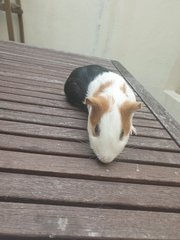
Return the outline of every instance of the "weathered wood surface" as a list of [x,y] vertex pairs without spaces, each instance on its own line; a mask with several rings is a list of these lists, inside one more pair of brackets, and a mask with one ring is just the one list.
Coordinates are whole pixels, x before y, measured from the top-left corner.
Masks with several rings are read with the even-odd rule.
[[[77,239],[152,239],[180,239],[180,151],[177,130],[179,126],[171,118],[171,126],[166,122],[170,119],[160,106],[160,118],[157,111],[158,105],[149,95],[146,100],[145,91],[140,90],[139,84],[133,82],[133,78],[119,63],[103,59],[60,52],[7,42],[0,42],[0,214],[0,239]],[[144,108],[134,116],[134,125],[137,129],[138,136],[131,136],[126,148],[112,164],[106,165],[100,163],[90,149],[86,128],[88,115],[67,103],[63,91],[63,83],[70,73],[75,67],[94,63],[102,65],[123,75],[136,91],[137,99],[144,103]],[[155,104],[153,108],[150,102]]]
[[103,165],[101,164],[90,156],[86,158],[80,157],[82,158],[70,156],[71,158],[64,156],[58,156],[47,154],[49,155],[31,153],[19,152],[0,150],[0,154],[1,156],[0,161],[1,171],[8,172],[26,173],[34,175],[67,177],[71,177],[77,179],[87,179],[104,180],[114,182],[122,182],[141,183],[161,185],[174,186],[180,186],[180,169],[171,165],[169,164],[173,164],[175,166],[179,163],[175,162],[168,162],[169,158],[177,159],[176,154],[163,159],[167,165],[172,167],[163,166],[159,165],[163,162],[158,161],[158,157],[154,159],[154,165],[152,160],[148,166],[145,158],[143,163],[137,159],[133,161],[135,162],[128,163],[128,158],[124,157],[123,160],[114,162],[110,165]]
[[[58,125],[58,127],[53,126],[43,126],[46,124],[30,124],[19,122],[10,121],[6,121],[0,120],[0,131],[4,132],[15,132],[21,134],[32,134],[32,130],[33,132],[34,130],[35,134],[46,137],[50,137],[50,135],[54,136],[56,138],[61,138],[61,133],[59,127],[66,127],[72,128],[74,130],[66,129],[67,133],[69,131],[73,136],[73,132],[78,132],[78,129],[82,129],[86,131],[85,135],[84,132],[80,131],[82,134],[79,139],[88,140],[88,138],[86,128],[86,124],[81,125],[81,120],[74,119],[70,119],[70,123],[69,124],[68,119],[61,117],[59,117],[58,120],[62,121],[58,124],[56,126]],[[136,128],[138,132],[138,136],[153,137],[158,138],[171,139],[170,137],[164,129],[159,129],[153,128],[149,129],[145,127],[137,126]],[[1,117],[1,109],[0,111],[0,119]]]
[[94,208],[95,209],[89,208],[62,206],[45,205],[41,204],[36,205],[32,204],[12,203],[0,203],[1,213],[0,225],[3,230],[1,232],[3,236],[11,235],[9,236],[20,236],[24,239],[27,235],[33,238],[33,237],[47,239],[55,238],[60,239],[137,239],[180,239],[180,214],[156,212],[138,211],[110,209]]

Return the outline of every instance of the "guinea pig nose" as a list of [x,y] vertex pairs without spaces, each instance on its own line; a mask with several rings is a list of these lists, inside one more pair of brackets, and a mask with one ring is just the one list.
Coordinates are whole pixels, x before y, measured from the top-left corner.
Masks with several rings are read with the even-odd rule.
[[114,159],[114,158],[106,156],[98,156],[98,158],[101,162],[105,163],[109,163],[113,161]]

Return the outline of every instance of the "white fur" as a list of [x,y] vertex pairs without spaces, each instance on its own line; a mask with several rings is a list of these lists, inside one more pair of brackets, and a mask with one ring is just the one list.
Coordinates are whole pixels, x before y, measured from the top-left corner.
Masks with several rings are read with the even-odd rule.
[[[123,150],[129,139],[129,134],[121,139],[123,140],[119,140],[122,129],[122,125],[120,113],[119,109],[122,104],[127,100],[132,101],[136,101],[135,95],[132,90],[127,84],[125,80],[119,75],[115,73],[111,72],[106,72],[99,75],[89,84],[87,95],[88,98],[93,96],[93,95],[101,85],[107,82],[111,81],[112,85],[106,88],[101,95],[106,97],[110,100],[109,95],[113,97],[114,101],[112,100],[110,104],[110,110],[102,116],[99,124],[100,128],[100,135],[95,137],[92,133],[90,121],[90,117],[91,107],[88,108],[89,112],[88,123],[88,130],[90,143],[91,147],[101,162],[107,163],[112,162]],[[126,86],[126,94],[121,91],[120,88],[125,82]]]

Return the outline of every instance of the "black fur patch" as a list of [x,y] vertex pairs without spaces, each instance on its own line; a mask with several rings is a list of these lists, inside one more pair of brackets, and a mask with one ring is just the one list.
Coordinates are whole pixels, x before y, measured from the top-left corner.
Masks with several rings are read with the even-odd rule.
[[79,107],[84,110],[87,111],[87,107],[83,104],[83,102],[85,99],[87,92],[88,87],[91,81],[93,81],[98,75],[104,73],[104,72],[108,72],[111,71],[103,67],[96,65],[89,65],[87,66],[77,68],[74,70],[72,72],[66,81],[64,87],[64,91],[69,102],[73,105]]

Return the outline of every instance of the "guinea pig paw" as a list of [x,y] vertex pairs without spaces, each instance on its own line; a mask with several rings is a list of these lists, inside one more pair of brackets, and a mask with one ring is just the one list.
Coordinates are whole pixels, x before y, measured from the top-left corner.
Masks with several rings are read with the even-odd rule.
[[134,135],[132,134],[137,135],[137,132],[136,128],[132,125],[130,130],[130,134],[132,135]]

